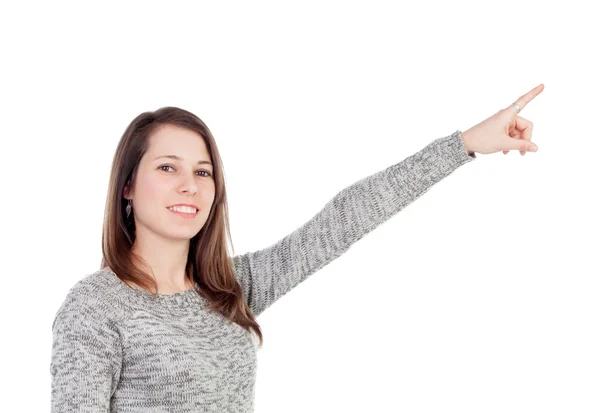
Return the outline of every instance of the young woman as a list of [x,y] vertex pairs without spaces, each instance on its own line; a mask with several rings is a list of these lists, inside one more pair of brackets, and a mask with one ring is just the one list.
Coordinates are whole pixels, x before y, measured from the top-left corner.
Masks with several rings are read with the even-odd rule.
[[54,318],[51,368],[52,382],[52,412],[253,412],[258,342],[262,345],[262,334],[255,318],[309,276],[347,251],[353,244],[415,200],[435,184],[461,166],[476,159],[475,153],[485,154],[518,150],[523,154],[538,150],[531,141],[533,124],[516,114],[544,89],[542,83],[509,106],[463,133],[459,131],[432,141],[420,151],[398,163],[358,181],[337,193],[314,217],[281,240],[263,249],[229,257],[226,239],[230,239],[223,167],[216,142],[207,126],[194,114],[172,106],[141,114],[132,121],[121,138],[113,160],[104,219],[101,268],[73,285]]

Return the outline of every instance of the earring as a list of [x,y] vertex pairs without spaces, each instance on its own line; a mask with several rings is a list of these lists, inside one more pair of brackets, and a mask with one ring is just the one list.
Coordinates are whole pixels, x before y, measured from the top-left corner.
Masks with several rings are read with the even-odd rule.
[[126,217],[129,218],[132,208],[131,204],[133,200],[129,199],[128,204],[126,207]]

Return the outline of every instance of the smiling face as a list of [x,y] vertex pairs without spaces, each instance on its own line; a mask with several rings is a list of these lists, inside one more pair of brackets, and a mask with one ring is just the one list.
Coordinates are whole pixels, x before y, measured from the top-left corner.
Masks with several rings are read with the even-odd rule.
[[[210,212],[215,195],[215,184],[210,156],[203,138],[197,132],[171,125],[162,125],[149,136],[149,148],[143,156],[138,167],[136,179],[131,192],[124,190],[125,198],[131,198],[136,225],[136,233],[138,237],[150,232],[166,238],[188,241],[202,229]],[[196,205],[199,209],[195,215],[180,214],[171,211],[167,207],[182,203]],[[180,159],[165,157],[172,155]]]

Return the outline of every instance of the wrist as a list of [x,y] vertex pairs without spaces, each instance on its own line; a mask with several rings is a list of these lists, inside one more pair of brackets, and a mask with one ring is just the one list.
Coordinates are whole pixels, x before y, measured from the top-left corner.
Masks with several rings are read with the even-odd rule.
[[470,143],[470,134],[468,129],[466,132],[462,132],[461,135],[462,141],[465,148],[467,152],[470,156],[474,154],[474,152],[471,148]]

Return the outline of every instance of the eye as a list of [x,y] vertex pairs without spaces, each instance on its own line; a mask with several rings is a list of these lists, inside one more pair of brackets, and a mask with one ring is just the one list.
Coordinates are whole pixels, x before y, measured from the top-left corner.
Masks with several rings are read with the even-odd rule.
[[162,165],[158,167],[158,169],[165,170],[161,168],[172,168],[172,166],[168,165]]
[[[168,172],[161,168],[172,168],[174,169],[172,165],[162,165],[157,168],[160,169],[166,172]],[[196,171],[198,172],[203,172],[207,174],[202,176],[206,177],[210,177],[211,175],[208,171],[202,170]]]

